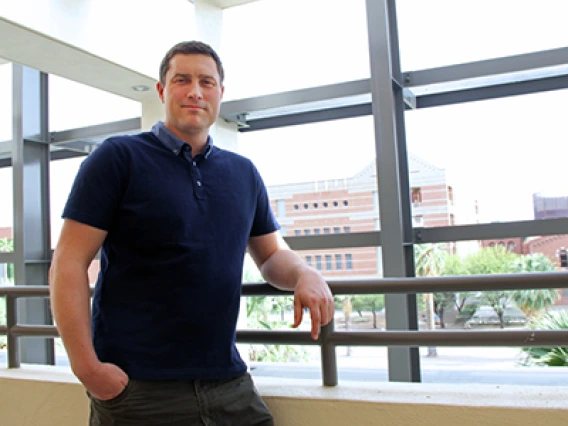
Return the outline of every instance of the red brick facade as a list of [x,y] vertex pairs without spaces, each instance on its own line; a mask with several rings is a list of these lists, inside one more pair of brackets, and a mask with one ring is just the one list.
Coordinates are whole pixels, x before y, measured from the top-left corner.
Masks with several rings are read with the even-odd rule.
[[[296,236],[370,232],[380,229],[378,198],[375,165],[374,161],[354,177],[346,179],[273,186],[268,188],[273,210],[286,236]],[[447,226],[455,223],[453,211],[453,189],[446,183],[445,171],[434,166],[414,156],[410,156],[411,190],[409,197],[411,202],[414,226],[421,227]],[[300,252],[305,261],[320,270],[327,277],[360,277],[382,275],[380,248],[375,247],[355,248],[312,250]]]

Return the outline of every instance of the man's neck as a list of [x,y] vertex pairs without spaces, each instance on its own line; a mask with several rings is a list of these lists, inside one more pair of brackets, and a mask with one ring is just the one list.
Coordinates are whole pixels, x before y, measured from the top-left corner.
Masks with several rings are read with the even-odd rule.
[[196,156],[203,151],[207,144],[208,136],[208,132],[203,132],[189,133],[179,131],[179,129],[174,128],[166,123],[164,123],[167,128],[177,137],[186,143],[191,146],[191,152],[192,156]]

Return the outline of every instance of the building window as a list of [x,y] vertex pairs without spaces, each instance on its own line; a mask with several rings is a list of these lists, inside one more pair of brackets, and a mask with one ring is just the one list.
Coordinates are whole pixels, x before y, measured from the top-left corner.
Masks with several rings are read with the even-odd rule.
[[423,216],[421,215],[415,215],[413,218],[414,226],[420,227],[423,226]]
[[316,235],[320,235],[321,231],[320,228],[315,228],[314,230],[314,234]]
[[495,243],[493,242],[492,241],[489,245],[490,248],[494,248],[495,247]]
[[318,203],[314,203],[313,206],[313,207],[317,209],[318,207]]
[[299,209],[299,205],[295,204],[294,207],[295,210],[298,210]]
[[324,234],[330,234],[330,228],[326,227],[325,229],[324,227]]
[[325,255],[326,265],[326,270],[332,270],[332,255]]
[[507,245],[507,247],[510,252],[514,252],[515,248],[515,243],[513,241],[509,241]]
[[285,200],[277,200],[277,213],[278,217],[285,217],[286,215],[286,211]]
[[415,188],[412,188],[411,196],[412,204],[415,205],[419,205],[421,202],[422,204],[422,195],[420,186]]
[[328,206],[328,202],[324,202],[323,204],[324,208],[327,208]]
[[342,270],[343,265],[342,262],[342,255],[340,254],[336,254],[335,256],[336,270]]
[[353,269],[352,260],[352,254],[345,254],[346,269],[348,270],[352,270]]
[[306,203],[303,205],[304,209],[308,209],[308,204]]
[[344,200],[343,203],[344,206],[348,206],[348,201],[346,200]]
[[301,234],[301,230],[295,230],[295,236],[300,236]]
[[343,229],[344,232],[346,233],[350,233],[350,226],[344,226]]
[[337,207],[338,206],[338,202],[336,201],[333,202],[334,207]]
[[316,266],[317,270],[321,271],[322,269],[322,259],[321,255],[317,255],[315,256],[316,260]]
[[334,227],[333,230],[334,228],[334,233],[337,234],[341,232],[341,228],[339,227]]
[[305,229],[304,231],[304,235],[311,235],[311,230],[309,229]]
[[448,186],[448,198],[450,205],[453,205],[454,203],[453,192],[453,188],[450,186]]
[[313,256],[309,255],[307,256],[306,257],[306,263],[310,266],[312,266],[312,257]]

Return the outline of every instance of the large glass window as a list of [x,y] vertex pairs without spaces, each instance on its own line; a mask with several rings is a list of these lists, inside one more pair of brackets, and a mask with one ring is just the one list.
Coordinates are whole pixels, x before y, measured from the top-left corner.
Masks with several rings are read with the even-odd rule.
[[69,159],[53,161],[50,164],[50,182],[51,235],[52,246],[55,247],[58,240],[63,222],[61,216],[75,178],[81,163],[87,157],[77,157]]
[[[510,330],[535,329],[559,330],[568,328],[568,300],[563,289],[554,288],[534,289],[501,290],[496,281],[495,290],[447,292],[417,295],[419,325],[421,330],[435,330],[446,329],[463,331],[465,337],[470,330],[490,330],[506,332]],[[499,238],[487,240],[415,245],[416,275],[420,277],[505,274],[562,271],[562,253],[568,245],[568,235],[554,235],[523,238]],[[455,377],[447,373],[446,366],[450,364],[461,371],[461,382],[493,384],[507,383],[516,384],[563,385],[563,381],[568,377],[568,359],[563,352],[552,348],[548,350],[517,347],[502,348],[474,347],[421,347],[423,382],[455,383]],[[554,377],[549,374],[546,354],[556,353],[560,356],[557,360],[564,358],[555,368]]]
[[[11,166],[9,167],[0,167],[0,239],[7,238],[11,239],[13,236],[13,170]],[[11,154],[10,156],[6,158],[11,158]]]
[[141,116],[141,106],[139,102],[128,99],[54,75],[49,75],[49,123],[50,131],[58,131],[122,120]]
[[224,10],[223,22],[223,48],[221,53],[226,69],[226,99],[236,99],[360,79],[369,77],[368,44],[365,0],[351,0],[348,4],[338,0],[274,0],[257,2]]
[[399,0],[395,3],[397,8],[401,63],[403,71],[409,71],[526,53],[568,46],[568,33],[565,29],[565,18],[568,14],[568,3],[562,0],[543,0],[537,3],[521,2],[513,0],[501,0],[497,2],[486,0],[466,2],[452,2],[445,0],[432,0],[419,2]]
[[0,97],[0,160],[5,155],[6,147],[3,143],[12,139],[12,64],[0,58],[0,93],[2,94]]
[[568,122],[564,119],[563,106],[568,98],[568,89],[549,92],[411,111],[406,113],[407,139],[410,161],[411,184],[413,188],[420,187],[420,201],[413,204],[413,216],[421,216],[424,227],[451,225],[452,217],[456,224],[470,224],[487,222],[525,220],[549,217],[568,217],[568,192],[566,188],[565,161],[568,156],[568,148],[564,135],[568,134]]

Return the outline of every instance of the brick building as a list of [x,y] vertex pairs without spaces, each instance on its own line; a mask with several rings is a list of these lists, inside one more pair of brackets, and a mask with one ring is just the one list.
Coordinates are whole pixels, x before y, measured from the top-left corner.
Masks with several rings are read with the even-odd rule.
[[[380,224],[376,172],[375,162],[373,161],[351,178],[271,186],[268,190],[274,212],[282,228],[282,234],[289,236],[319,235],[374,231],[380,229]],[[453,189],[447,182],[445,170],[437,167],[416,156],[409,155],[409,164],[413,225],[419,227],[447,226],[455,224]],[[311,250],[300,253],[307,263],[319,269],[326,277],[361,277],[382,275],[380,248],[374,247],[358,248]]]

